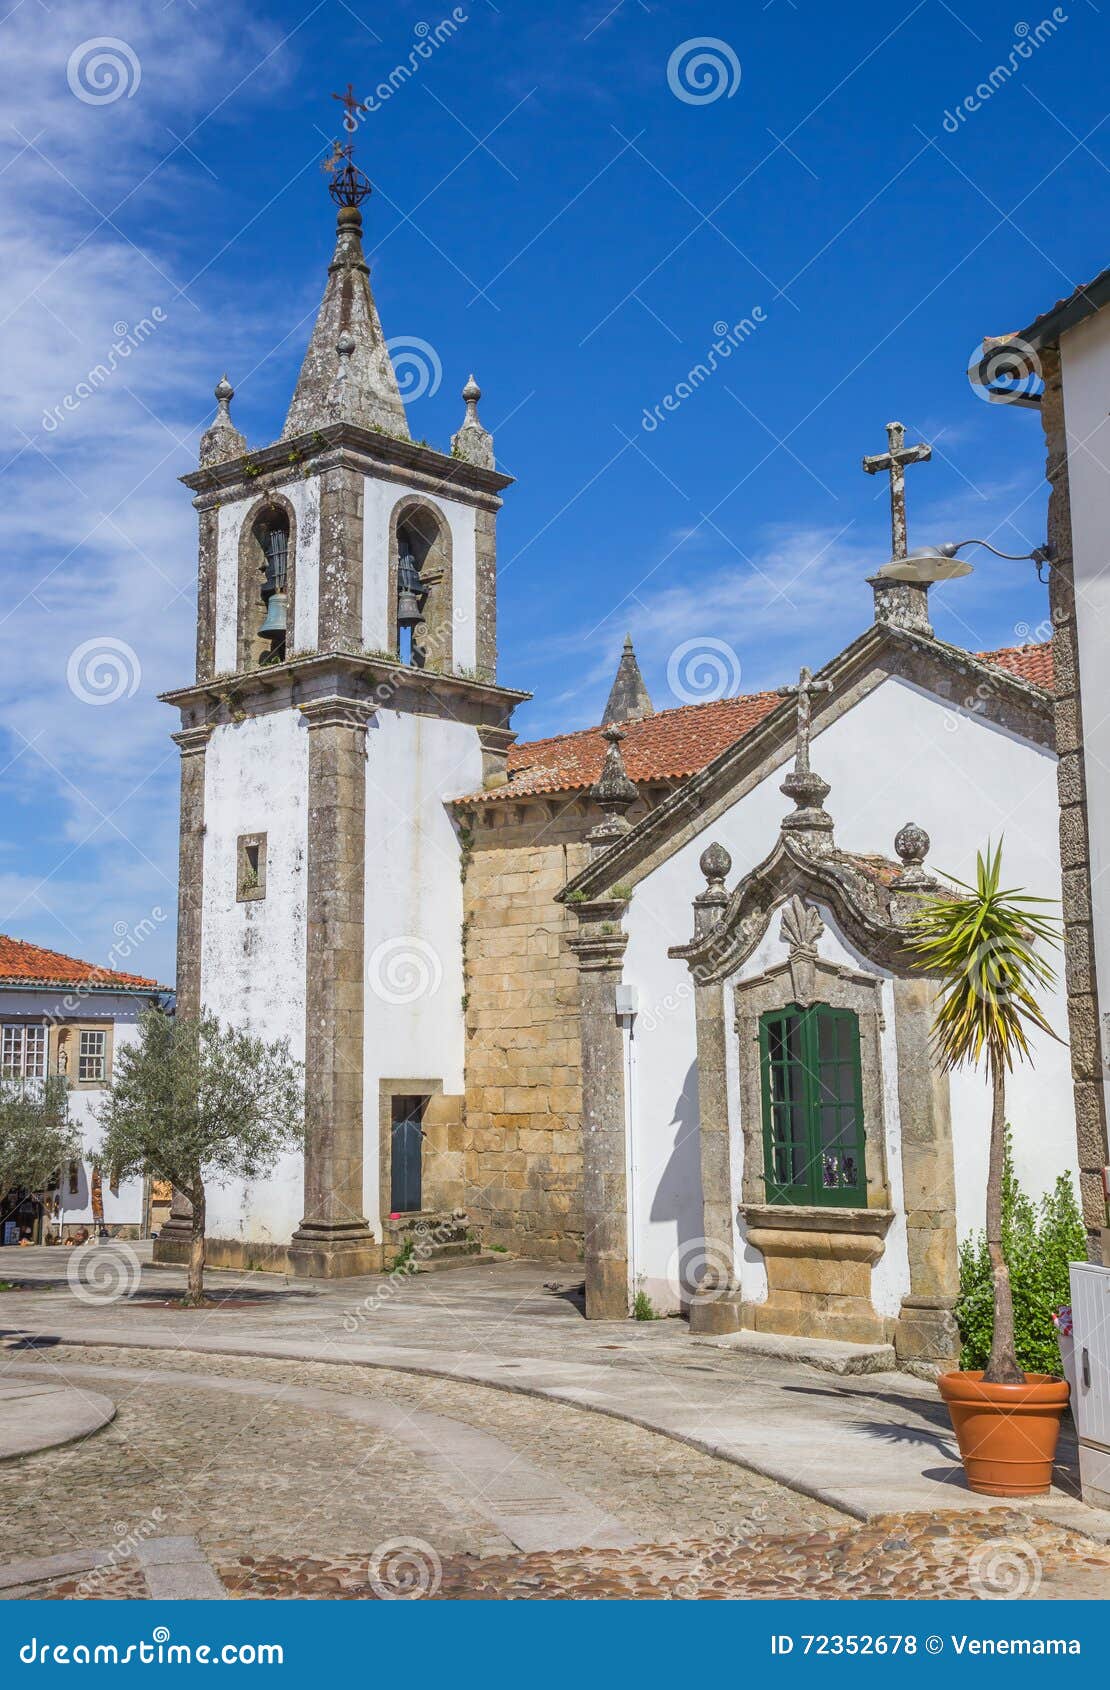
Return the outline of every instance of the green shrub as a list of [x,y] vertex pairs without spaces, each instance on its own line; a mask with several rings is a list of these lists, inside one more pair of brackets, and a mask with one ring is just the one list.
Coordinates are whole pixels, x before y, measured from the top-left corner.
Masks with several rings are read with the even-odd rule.
[[[1070,1302],[1069,1262],[1088,1259],[1086,1233],[1069,1174],[1058,1177],[1054,1189],[1036,1204],[1021,1188],[1014,1172],[1010,1140],[1008,1135],[1003,1190],[1003,1249],[1012,1279],[1017,1357],[1022,1371],[1061,1375],[1061,1363],[1052,1314]],[[985,1368],[989,1355],[993,1328],[993,1297],[991,1267],[984,1233],[965,1238],[959,1249],[960,1295],[955,1311],[962,1341],[961,1367],[971,1371]]]
[[660,1318],[654,1306],[650,1297],[643,1289],[638,1289],[635,1294],[632,1312],[634,1321],[653,1321]]

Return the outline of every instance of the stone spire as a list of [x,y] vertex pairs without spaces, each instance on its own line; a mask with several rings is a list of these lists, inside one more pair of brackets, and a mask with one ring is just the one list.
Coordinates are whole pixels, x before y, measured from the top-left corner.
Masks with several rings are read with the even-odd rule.
[[247,452],[247,442],[231,421],[229,408],[230,402],[234,395],[234,390],[224,373],[214,391],[218,404],[216,417],[201,437],[199,449],[199,463],[203,469],[238,457]]
[[604,819],[586,835],[592,854],[597,855],[629,831],[631,826],[625,813],[638,798],[638,789],[627,775],[621,751],[621,743],[625,736],[616,725],[610,725],[602,732],[608,746],[600,778],[590,790],[590,798],[604,811]]
[[476,408],[482,392],[472,373],[462,391],[466,409],[464,420],[460,428],[451,439],[452,456],[479,466],[493,469],[495,465],[493,438],[480,422]]
[[336,249],[329,270],[325,291],[282,434],[282,440],[337,422],[347,422],[409,439],[408,423],[370,287],[369,270],[361,245],[362,217],[357,205],[341,204],[338,212]]
[[622,653],[603,717],[604,724],[640,721],[654,714],[654,708],[635,655],[631,635],[627,634]]

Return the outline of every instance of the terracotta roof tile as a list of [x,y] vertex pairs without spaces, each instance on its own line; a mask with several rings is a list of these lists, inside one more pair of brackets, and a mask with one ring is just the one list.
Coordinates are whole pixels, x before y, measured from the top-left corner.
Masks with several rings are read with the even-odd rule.
[[1054,689],[1053,655],[1051,642],[1004,648],[995,651],[978,654],[982,660],[1008,670],[1022,679],[1050,692]]
[[136,975],[111,970],[72,958],[66,955],[0,934],[0,986],[34,985],[62,986],[81,985],[102,988],[163,990],[156,981]]
[[[783,701],[779,692],[771,691],[678,707],[623,726],[625,736],[621,749],[628,774],[635,783],[684,778],[699,771],[755,727]],[[508,783],[455,800],[462,804],[511,801],[522,797],[574,792],[593,785],[600,775],[606,747],[600,726],[512,746],[507,761]],[[1051,644],[1005,648],[979,657],[1047,690],[1052,690]]]

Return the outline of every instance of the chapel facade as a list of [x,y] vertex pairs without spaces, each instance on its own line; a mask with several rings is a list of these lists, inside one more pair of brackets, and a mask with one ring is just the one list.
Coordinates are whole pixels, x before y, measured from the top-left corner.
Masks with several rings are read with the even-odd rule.
[[[933,871],[964,874],[987,838],[1005,831],[1012,879],[1044,897],[1059,896],[1050,648],[1034,645],[975,655],[936,639],[925,588],[874,578],[870,622],[846,650],[795,687],[656,711],[627,640],[602,724],[532,744],[517,744],[512,713],[529,695],[501,683],[496,654],[496,520],[511,479],[498,470],[472,377],[450,454],[412,441],[369,283],[356,179],[347,180],[325,292],[280,441],[252,451],[232,421],[227,380],[190,476],[200,527],[196,679],[166,698],[181,713],[181,835],[178,1003],[289,1041],[306,1066],[307,1146],[254,1186],[216,1189],[209,1202],[210,1262],[329,1277],[379,1271],[419,1225],[462,1253],[484,1247],[583,1266],[589,1317],[625,1319],[636,1293],[712,1332],[752,1329],[893,1344],[906,1361],[953,1356],[958,1239],[980,1223],[987,1151],[981,1085],[936,1074],[928,1055],[933,987],[908,961],[905,926]],[[1076,1161],[1066,1048],[1046,1045],[1010,1092],[1016,1157],[1027,1186],[1039,1192]],[[890,425],[890,452],[863,465],[900,470],[929,456]],[[181,1199],[156,1248],[163,1260],[182,1253],[188,1219]],[[891,521],[896,556],[906,543],[900,491]]]

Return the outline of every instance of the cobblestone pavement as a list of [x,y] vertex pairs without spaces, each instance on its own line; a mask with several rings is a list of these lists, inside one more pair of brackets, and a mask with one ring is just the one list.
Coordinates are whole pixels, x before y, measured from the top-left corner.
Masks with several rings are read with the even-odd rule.
[[[148,1587],[132,1546],[146,1535],[194,1535],[231,1596],[368,1599],[422,1596],[447,1599],[1065,1596],[1110,1598],[1110,1549],[1011,1509],[890,1515],[864,1526],[756,1474],[640,1428],[552,1402],[454,1381],[341,1365],[69,1345],[10,1359],[14,1370],[34,1369],[117,1400],[117,1419],[89,1441],[0,1466],[0,1513],[20,1520],[19,1539],[0,1550],[0,1568],[22,1558],[117,1546],[112,1564],[84,1574],[9,1586],[3,1595],[79,1599],[145,1597]],[[614,1547],[522,1549],[522,1539],[564,1526],[568,1518],[601,1519],[624,1536]],[[473,1471],[444,1457],[475,1449],[498,1460]]]
[[273,1557],[247,1556],[217,1566],[226,1587],[235,1596],[355,1599],[686,1599],[947,1599],[1110,1598],[1110,1552],[1070,1533],[1037,1524],[1016,1511],[975,1515],[962,1510],[926,1515],[893,1515],[867,1526],[842,1526],[818,1532],[770,1533],[639,1545],[632,1549],[475,1560],[453,1557],[440,1564],[427,1555],[427,1545],[397,1546],[392,1554],[370,1563],[332,1558],[299,1564]]
[[[135,1293],[111,1297],[90,1284],[75,1291],[42,1279],[17,1293],[0,1294],[1,1366],[65,1343],[141,1347],[160,1356],[189,1353],[368,1366],[523,1392],[575,1409],[600,1411],[583,1442],[599,1437],[600,1416],[617,1417],[757,1471],[791,1492],[804,1492],[856,1518],[982,1505],[965,1485],[946,1411],[933,1384],[895,1372],[844,1374],[828,1371],[829,1355],[796,1354],[768,1353],[758,1334],[743,1334],[736,1346],[696,1338],[681,1320],[600,1322],[583,1320],[575,1266],[507,1261],[395,1282],[381,1276],[308,1285],[261,1274],[210,1276],[217,1307],[197,1312],[180,1307],[180,1270],[145,1267]],[[1057,1489],[1039,1511],[1055,1523],[1097,1534],[1096,1512],[1076,1501],[1074,1438],[1066,1426],[1056,1461]],[[58,1276],[57,1251],[17,1253],[41,1256],[36,1272]]]
[[[449,1381],[340,1365],[67,1346],[22,1362],[62,1381],[110,1395],[118,1404],[117,1418],[94,1439],[0,1467],[0,1515],[21,1520],[19,1542],[0,1547],[0,1566],[14,1559],[103,1545],[149,1529],[155,1508],[157,1535],[195,1535],[206,1549],[293,1557],[362,1556],[390,1538],[415,1537],[431,1542],[440,1556],[509,1554],[521,1544],[489,1518],[490,1473],[435,1466],[396,1435],[383,1435],[345,1416],[344,1400],[404,1410],[407,1434],[432,1415],[493,1435],[503,1449],[502,1476],[513,1487],[523,1462],[621,1526],[628,1543],[760,1528],[767,1522],[804,1531],[844,1517],[769,1480],[634,1426],[538,1399]],[[544,1528],[550,1498],[525,1493],[521,1501]],[[323,1394],[331,1412],[297,1403],[294,1394],[307,1388]],[[238,1395],[235,1383],[266,1387],[260,1395]],[[444,1442],[451,1429],[433,1428]]]

